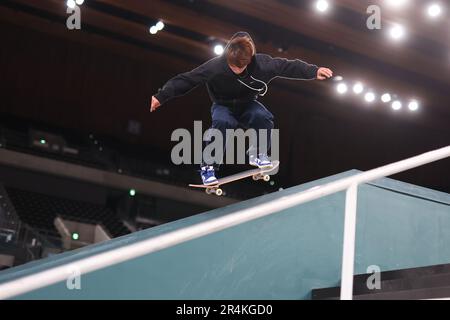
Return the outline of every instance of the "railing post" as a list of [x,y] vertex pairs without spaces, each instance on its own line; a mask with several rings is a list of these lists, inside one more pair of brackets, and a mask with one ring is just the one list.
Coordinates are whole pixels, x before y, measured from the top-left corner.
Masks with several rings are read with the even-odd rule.
[[357,199],[357,192],[358,184],[353,184],[346,190],[345,215],[344,230],[343,253],[342,258],[341,291],[340,296],[341,300],[352,300],[353,296],[353,288],[354,266],[355,247],[356,227]]

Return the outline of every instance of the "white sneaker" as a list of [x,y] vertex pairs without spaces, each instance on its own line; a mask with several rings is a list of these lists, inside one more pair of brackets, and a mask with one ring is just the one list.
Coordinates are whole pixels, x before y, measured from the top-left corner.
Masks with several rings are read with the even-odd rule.
[[255,166],[261,169],[267,169],[273,167],[273,163],[272,162],[268,156],[264,154],[259,154],[258,157],[252,156],[251,155],[249,161],[250,165]]
[[213,185],[218,183],[218,179],[215,176],[215,171],[213,166],[205,166],[201,168],[201,175],[202,181],[204,185]]

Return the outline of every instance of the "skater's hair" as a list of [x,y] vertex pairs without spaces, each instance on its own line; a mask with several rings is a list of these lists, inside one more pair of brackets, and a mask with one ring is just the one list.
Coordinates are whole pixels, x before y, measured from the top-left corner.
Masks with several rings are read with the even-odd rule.
[[243,36],[245,37],[237,37],[232,40],[229,44],[227,48],[226,54],[227,62],[231,65],[236,66],[240,68],[247,66],[251,62],[252,58],[255,53],[255,47],[253,41],[249,37]]

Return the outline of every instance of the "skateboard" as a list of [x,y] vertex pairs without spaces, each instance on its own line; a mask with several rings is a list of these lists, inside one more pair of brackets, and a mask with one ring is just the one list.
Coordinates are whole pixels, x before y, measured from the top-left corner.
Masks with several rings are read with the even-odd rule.
[[280,161],[273,161],[273,167],[265,169],[260,169],[258,168],[252,169],[239,173],[226,177],[218,179],[218,183],[213,185],[193,184],[189,184],[190,187],[197,188],[203,188],[207,194],[214,194],[218,196],[223,196],[223,190],[219,187],[222,185],[250,177],[252,177],[254,181],[261,180],[266,182],[270,181],[270,176],[274,175],[278,173]]

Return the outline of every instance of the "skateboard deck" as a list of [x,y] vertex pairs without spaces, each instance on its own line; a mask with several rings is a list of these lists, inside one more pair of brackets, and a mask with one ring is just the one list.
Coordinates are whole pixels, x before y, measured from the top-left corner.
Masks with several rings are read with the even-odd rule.
[[190,187],[197,188],[203,188],[207,194],[215,194],[220,197],[223,193],[223,192],[220,186],[229,183],[250,177],[252,177],[255,181],[259,180],[263,180],[267,182],[270,181],[270,176],[275,175],[278,173],[280,161],[273,161],[273,167],[265,169],[261,169],[257,168],[248,170],[226,177],[218,179],[218,183],[213,185],[193,184],[189,184]]

